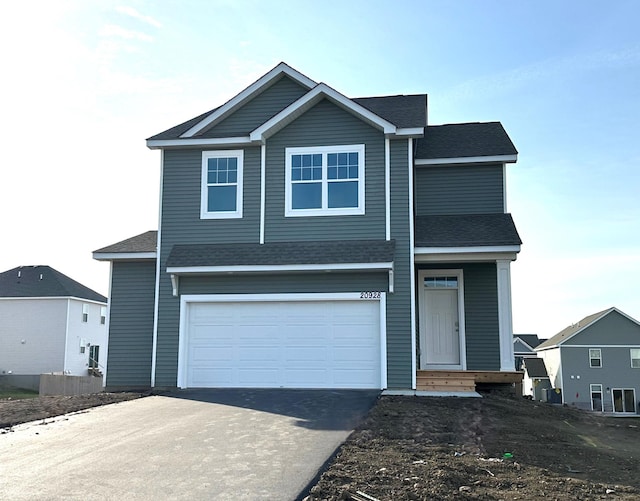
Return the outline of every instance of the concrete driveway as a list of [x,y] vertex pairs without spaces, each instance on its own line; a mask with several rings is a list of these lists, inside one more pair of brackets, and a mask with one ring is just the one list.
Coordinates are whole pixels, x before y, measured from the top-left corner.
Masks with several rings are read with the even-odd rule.
[[45,425],[35,422],[15,427],[14,432],[0,435],[0,499],[23,500],[59,500],[92,499],[119,500],[178,499],[201,500],[295,500],[303,496],[321,468],[362,419],[375,402],[378,392],[334,390],[188,390],[109,405],[54,419]]

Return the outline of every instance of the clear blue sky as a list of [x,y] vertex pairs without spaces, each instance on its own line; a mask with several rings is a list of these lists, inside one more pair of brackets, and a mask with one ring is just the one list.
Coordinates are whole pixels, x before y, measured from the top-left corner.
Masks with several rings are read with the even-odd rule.
[[640,320],[640,29],[640,3],[633,1],[599,2],[585,1],[322,1],[70,1],[7,3],[0,21],[0,44],[4,75],[0,83],[2,150],[0,174],[0,272],[21,265],[47,264],[106,295],[108,288],[108,264],[93,261],[90,251],[157,227],[159,152],[147,150],[143,139],[221,104],[281,61],[351,97],[428,92],[430,124],[500,120],[520,151],[518,163],[508,167],[508,204],[525,244],[513,268],[514,331],[547,337],[587,315],[614,305]]

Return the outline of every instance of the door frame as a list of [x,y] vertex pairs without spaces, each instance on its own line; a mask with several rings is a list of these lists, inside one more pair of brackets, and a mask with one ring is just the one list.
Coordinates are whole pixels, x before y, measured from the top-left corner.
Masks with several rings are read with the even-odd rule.
[[[613,413],[624,415],[633,414],[638,414],[638,405],[636,399],[636,392],[635,388],[625,388],[623,387],[615,388],[611,388],[612,409]],[[615,403],[614,392],[617,391],[622,391],[622,399],[623,407],[625,407],[625,391],[633,391],[633,400],[634,408],[633,412],[624,410],[622,411],[615,411]]]
[[[418,357],[418,366],[419,370],[439,369],[448,370],[467,370],[466,356],[464,290],[463,269],[422,269],[418,271],[418,301],[419,323],[419,335],[420,347]],[[428,276],[438,277],[447,276],[456,276],[458,284],[457,290],[458,294],[458,327],[460,358],[460,364],[456,365],[448,365],[428,366],[422,362],[422,356],[427,336],[425,323],[426,315],[426,297],[424,283],[424,278]]]

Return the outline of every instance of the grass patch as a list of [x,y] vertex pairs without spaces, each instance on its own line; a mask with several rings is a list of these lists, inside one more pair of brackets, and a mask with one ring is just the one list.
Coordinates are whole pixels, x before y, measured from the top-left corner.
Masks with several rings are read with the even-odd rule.
[[39,392],[25,389],[11,388],[0,388],[0,400],[9,399],[13,400],[34,398],[39,396]]

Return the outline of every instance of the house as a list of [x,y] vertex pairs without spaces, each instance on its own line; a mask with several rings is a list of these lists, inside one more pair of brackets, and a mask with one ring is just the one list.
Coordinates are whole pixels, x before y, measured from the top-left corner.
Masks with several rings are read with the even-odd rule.
[[640,383],[640,323],[615,307],[588,316],[576,323],[571,325],[538,346],[534,349],[544,361],[552,386],[557,389],[561,389],[562,403],[573,405],[580,408],[602,412],[627,413],[639,413]]
[[548,400],[546,392],[552,389],[544,361],[540,358],[532,357],[525,357],[522,363],[522,369],[524,373],[522,385],[523,392],[523,396],[531,397],[535,401]]
[[516,382],[522,375],[514,372],[511,311],[510,268],[522,244],[505,202],[506,165],[517,161],[517,152],[500,122],[427,125],[427,95],[350,98],[282,63],[223,105],[147,139],[148,148],[161,151],[160,228],[94,251],[94,259],[111,262],[111,280],[108,388],[177,387],[376,388],[401,393],[443,388],[473,390],[476,382]]
[[107,298],[48,266],[20,266],[0,274],[0,377],[13,386],[37,389],[40,373],[60,373],[85,376],[102,372],[106,363],[107,317]]
[[526,358],[537,357],[537,354],[534,349],[545,340],[540,340],[536,334],[514,334],[513,337],[515,364],[516,370],[522,370],[523,363]]

